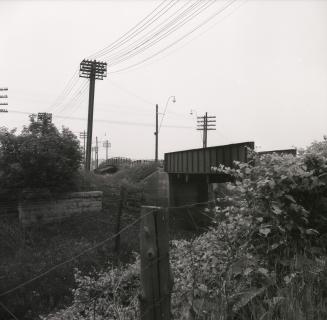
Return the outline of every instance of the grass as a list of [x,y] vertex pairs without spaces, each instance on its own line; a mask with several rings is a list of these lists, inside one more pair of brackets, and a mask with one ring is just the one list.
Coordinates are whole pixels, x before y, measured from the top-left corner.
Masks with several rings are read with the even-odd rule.
[[[16,216],[1,216],[0,229],[0,293],[16,286],[38,275],[52,267],[91,247],[109,237],[115,233],[117,212],[119,203],[120,191],[120,184],[125,180],[134,185],[156,170],[157,165],[141,165],[131,168],[126,168],[115,174],[103,176],[81,172],[75,179],[76,191],[103,190],[103,211],[97,214],[92,213],[73,217],[62,222],[33,227],[24,230],[20,225]],[[38,314],[47,313],[53,309],[60,308],[70,303],[72,298],[71,289],[75,287],[74,274],[74,268],[78,268],[85,273],[93,273],[103,268],[111,262],[116,261],[113,249],[114,242],[110,241],[102,246],[62,266],[41,278],[5,296],[0,299],[19,319],[37,319]],[[121,234],[121,252],[120,259],[124,262],[128,262],[131,258],[131,253],[138,250],[138,224]],[[139,213],[137,209],[130,212],[125,210],[122,219],[122,227],[135,220]],[[11,319],[10,315],[0,308],[0,319]]]
[[[120,195],[120,185],[125,184],[133,198],[140,197],[137,186],[148,176],[157,170],[157,163],[139,165],[125,168],[112,175],[100,175],[82,172],[75,178],[76,191],[103,190],[103,212],[96,214],[85,214],[68,219],[61,222],[39,226],[24,230],[19,224],[17,217],[11,217],[1,218],[0,231],[0,293],[28,280],[56,265],[89,248],[114,234]],[[110,263],[117,261],[113,250],[114,244],[112,240],[104,245],[64,265],[41,278],[0,299],[19,319],[37,319],[38,314],[45,314],[70,304],[72,300],[72,289],[76,286],[74,276],[74,269],[78,268],[85,274],[92,274],[103,269]],[[138,238],[139,225],[135,224],[132,228],[121,234],[120,258],[122,262],[130,262],[133,256],[131,252],[140,250]],[[122,228],[139,217],[140,211],[139,205],[140,201],[133,201],[132,207],[124,210],[121,223]],[[189,238],[195,235],[193,231],[185,231],[174,228],[172,232],[172,238]],[[10,315],[0,308],[0,319],[11,319]]]

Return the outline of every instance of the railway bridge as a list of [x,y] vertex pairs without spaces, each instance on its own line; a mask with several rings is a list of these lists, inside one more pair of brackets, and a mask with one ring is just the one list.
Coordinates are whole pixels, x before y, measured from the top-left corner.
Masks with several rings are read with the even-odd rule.
[[209,186],[213,183],[220,183],[230,181],[230,176],[225,175],[213,172],[212,167],[216,167],[220,164],[231,167],[234,161],[247,162],[248,160],[249,149],[254,149],[254,142],[244,142],[240,143],[203,148],[166,153],[164,159],[164,171],[169,175],[170,206],[179,206],[194,203],[204,202],[209,200]]

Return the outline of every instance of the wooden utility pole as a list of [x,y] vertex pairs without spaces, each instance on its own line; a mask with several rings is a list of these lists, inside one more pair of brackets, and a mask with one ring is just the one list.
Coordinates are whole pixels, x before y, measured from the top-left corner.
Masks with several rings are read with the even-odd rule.
[[95,157],[94,158],[95,151],[95,147],[92,147],[91,150],[91,157],[90,170],[93,170],[95,165],[94,166],[95,160],[94,161]]
[[140,229],[140,244],[141,266],[141,285],[140,308],[141,320],[170,320],[171,296],[173,281],[170,270],[169,259],[168,214],[167,210],[160,207],[148,206],[142,206],[141,211],[142,219]]
[[110,140],[105,140],[103,143],[103,147],[107,148],[106,149],[106,164],[108,160],[108,150],[111,146],[110,142],[108,141]]
[[121,227],[121,219],[126,200],[127,192],[126,188],[125,186],[121,186],[120,189],[120,201],[117,216],[116,224],[116,228],[115,232],[117,235],[115,238],[115,244],[114,251],[116,255],[117,261],[118,264],[120,261],[120,232],[119,234]]
[[91,160],[92,140],[93,120],[94,100],[95,84],[95,80],[102,80],[107,74],[107,63],[102,62],[98,62],[95,60],[88,60],[84,59],[80,65],[80,72],[79,76],[85,78],[90,78],[89,97],[88,117],[87,132],[86,160],[85,170],[90,171]]
[[156,104],[156,130],[154,134],[155,134],[155,160],[157,163],[158,159],[158,104]]
[[95,154],[95,164],[97,170],[98,167],[98,163],[99,165],[98,160],[98,137],[96,137],[96,141]]
[[[2,94],[3,91],[8,91],[8,88],[2,88],[1,86],[0,90],[1,92],[0,99],[8,99],[8,95],[6,94]],[[8,102],[6,101],[2,102],[4,101],[0,100],[0,106],[7,106],[8,104]],[[0,109],[0,112],[5,113],[9,112],[8,111],[7,109]]]
[[198,124],[197,130],[199,130],[203,131],[203,148],[207,148],[207,131],[210,130],[216,130],[215,125],[216,127],[216,116],[208,116],[206,111],[205,116],[199,117],[197,117],[197,126]]
[[83,152],[84,154],[83,153],[84,159],[84,165],[85,167],[86,151],[86,139],[87,135],[85,130],[82,132],[80,132],[80,139],[83,139]]

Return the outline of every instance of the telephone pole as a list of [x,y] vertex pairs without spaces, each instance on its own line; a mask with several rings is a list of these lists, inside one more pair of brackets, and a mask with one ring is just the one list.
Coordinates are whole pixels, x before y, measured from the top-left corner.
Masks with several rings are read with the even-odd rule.
[[85,59],[80,63],[80,67],[79,76],[81,77],[90,79],[89,94],[88,118],[87,131],[87,141],[85,163],[85,170],[90,172],[92,141],[93,120],[94,100],[95,84],[95,80],[103,80],[103,78],[107,76],[107,63],[103,62],[98,62],[95,60],[89,60]]
[[203,148],[207,148],[207,131],[210,130],[216,130],[215,125],[216,127],[216,116],[208,116],[206,111],[205,116],[199,117],[198,115],[197,120],[197,130],[199,130],[203,131]]
[[37,121],[40,122],[45,123],[43,124],[48,124],[52,123],[52,113],[48,113],[45,112],[41,113],[37,113]]
[[[0,87],[0,99],[7,99],[8,97],[8,95],[7,94],[3,94],[3,91],[8,91],[8,88],[6,88]],[[0,112],[5,113],[9,112],[8,111],[7,109],[2,109],[1,106],[7,106],[8,104],[8,102],[7,101],[3,102],[4,101],[0,100]]]
[[97,170],[98,168],[98,137],[96,137],[96,141],[95,154],[95,164]]
[[108,161],[108,150],[111,146],[111,142],[110,144],[109,140],[105,140],[103,143],[103,147],[107,148],[106,149],[106,164]]
[[158,104],[156,104],[156,130],[154,134],[155,134],[155,161],[158,162]]
[[85,129],[84,131],[79,133],[80,140],[81,139],[83,139],[83,153],[84,161],[84,165],[85,167],[86,151],[86,139],[87,135]]

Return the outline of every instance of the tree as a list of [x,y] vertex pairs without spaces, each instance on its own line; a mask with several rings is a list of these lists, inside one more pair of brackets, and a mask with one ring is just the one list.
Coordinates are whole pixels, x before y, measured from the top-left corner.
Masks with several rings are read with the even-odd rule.
[[19,135],[16,134],[16,130],[9,130],[5,128],[0,128],[0,186],[1,190],[23,189],[47,188],[51,191],[65,191],[73,188],[73,179],[82,161],[82,155],[78,139],[69,129],[63,127],[60,132],[53,124],[46,121],[36,121],[36,115],[31,115],[29,125],[25,127]]

